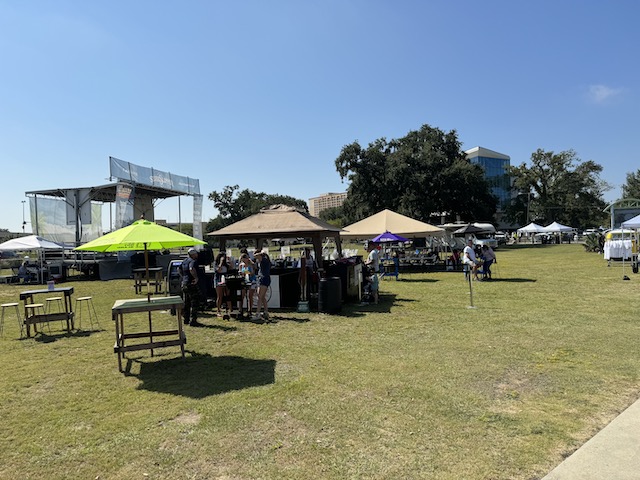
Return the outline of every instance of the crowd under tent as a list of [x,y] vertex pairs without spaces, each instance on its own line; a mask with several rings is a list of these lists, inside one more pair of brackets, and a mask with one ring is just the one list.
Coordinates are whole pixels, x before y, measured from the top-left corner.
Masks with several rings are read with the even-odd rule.
[[110,177],[115,182],[99,186],[51,189],[30,191],[25,193],[29,200],[31,224],[33,233],[70,246],[76,246],[99,237],[103,234],[102,227],[102,208],[104,203],[115,204],[115,219],[110,206],[110,229],[117,229],[128,225],[142,216],[151,221],[155,221],[154,208],[157,202],[169,198],[187,196],[193,197],[193,236],[202,240],[202,197],[200,193],[199,180],[177,175],[147,167],[139,166],[110,156]]
[[325,238],[330,237],[334,239],[338,255],[342,257],[342,250],[340,236],[341,229],[292,206],[278,204],[263,208],[257,213],[219,230],[206,234],[220,239],[220,251],[226,250],[226,240],[251,240],[255,242],[256,248],[261,249],[265,242],[274,238],[309,238],[312,242],[316,259],[322,259],[322,243]]

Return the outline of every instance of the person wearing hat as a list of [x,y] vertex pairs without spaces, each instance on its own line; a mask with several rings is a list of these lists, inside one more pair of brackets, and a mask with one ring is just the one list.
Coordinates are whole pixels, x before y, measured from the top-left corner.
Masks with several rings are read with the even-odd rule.
[[267,322],[271,322],[270,321],[266,296],[267,291],[271,283],[270,273],[271,263],[267,254],[262,251],[258,251],[253,254],[259,267],[258,284],[258,302],[255,317],[254,315],[254,320],[261,320],[260,313],[262,307],[264,310],[262,318]]
[[18,276],[21,280],[22,278],[23,283],[28,283],[29,279],[29,274],[28,270],[29,264],[29,256],[25,256],[23,260],[23,261],[18,269]]
[[182,277],[181,283],[184,303],[183,314],[184,323],[196,327],[203,326],[197,320],[201,297],[197,267],[198,253],[195,248],[189,248],[188,253],[188,257],[184,260],[180,266],[180,270]]

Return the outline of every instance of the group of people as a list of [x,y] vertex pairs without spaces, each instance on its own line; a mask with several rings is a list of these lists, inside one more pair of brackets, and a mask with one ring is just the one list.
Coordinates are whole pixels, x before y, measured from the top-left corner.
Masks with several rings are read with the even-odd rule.
[[[245,318],[244,306],[246,301],[248,319],[256,321],[263,321],[268,323],[272,321],[269,315],[266,294],[271,282],[270,272],[271,268],[271,262],[267,253],[262,251],[255,252],[252,260],[246,248],[240,250],[240,257],[238,265],[238,271],[243,277],[245,286],[242,290],[239,318]],[[196,327],[203,326],[197,321],[201,303],[200,276],[198,270],[198,251],[194,248],[189,248],[187,258],[180,264],[181,280],[181,286],[184,300],[183,317],[184,323]],[[230,314],[232,310],[232,298],[230,290],[227,285],[227,277],[231,269],[225,252],[220,252],[215,261],[214,272],[214,287],[216,291],[216,303],[217,315],[226,320],[230,319]],[[256,293],[257,293],[257,304],[255,313],[253,310]],[[225,302],[228,309],[223,314],[222,307]]]
[[469,268],[469,275],[475,280],[481,280],[478,274],[482,272],[484,279],[490,280],[492,277],[491,269],[490,268],[492,264],[497,263],[496,255],[492,248],[487,245],[482,245],[480,251],[476,252],[472,239],[468,239],[467,244],[463,250],[462,263]]

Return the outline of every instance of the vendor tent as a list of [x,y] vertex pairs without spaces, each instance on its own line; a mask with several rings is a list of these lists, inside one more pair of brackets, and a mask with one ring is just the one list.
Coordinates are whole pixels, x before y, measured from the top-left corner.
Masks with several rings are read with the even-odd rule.
[[265,240],[281,237],[299,238],[297,237],[311,238],[314,248],[316,259],[322,259],[322,240],[326,237],[334,237],[338,252],[342,257],[340,238],[341,229],[294,207],[279,204],[261,209],[260,212],[221,229],[207,234],[219,238],[221,250],[225,249],[226,239],[253,239],[256,243],[256,247],[260,249]]
[[0,246],[0,251],[19,251],[23,252],[32,251],[37,251],[39,259],[38,281],[41,283],[43,282],[44,259],[43,252],[49,250],[63,250],[64,246],[41,237],[34,235],[15,238],[4,242]]
[[389,210],[385,209],[358,222],[352,224],[344,228],[341,234],[342,238],[359,239],[365,239],[373,237],[387,231],[409,238],[432,236],[442,236],[444,233],[444,229],[411,218]]
[[572,227],[566,226],[554,221],[554,222],[544,227],[544,232],[552,233],[565,232],[569,232],[574,230]]
[[38,250],[36,251],[45,250],[62,250],[64,246],[41,237],[34,235],[30,235],[28,236],[20,237],[9,240],[0,244],[0,251],[25,251]]
[[375,243],[392,242],[398,242],[403,243],[408,241],[408,239],[399,235],[387,231],[375,237],[370,240]]
[[640,215],[638,215],[626,221],[622,222],[621,226],[624,228],[636,229],[640,229]]
[[545,227],[544,227],[533,222],[532,222],[524,227],[517,229],[518,234],[519,233],[542,233],[546,232]]

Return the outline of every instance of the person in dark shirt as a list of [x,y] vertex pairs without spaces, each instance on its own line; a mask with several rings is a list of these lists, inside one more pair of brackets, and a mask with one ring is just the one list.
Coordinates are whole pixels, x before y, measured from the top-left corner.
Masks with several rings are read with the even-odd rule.
[[203,326],[197,320],[200,303],[200,289],[198,283],[199,281],[197,268],[198,252],[193,248],[188,249],[188,257],[180,264],[180,269],[182,277],[181,284],[184,302],[183,315],[184,323],[196,327]]
[[271,283],[270,273],[271,263],[267,254],[261,251],[257,251],[254,255],[259,268],[258,281],[258,303],[254,320],[260,320],[260,311],[262,307],[264,309],[263,318],[265,322],[270,322],[266,297],[267,291]]

